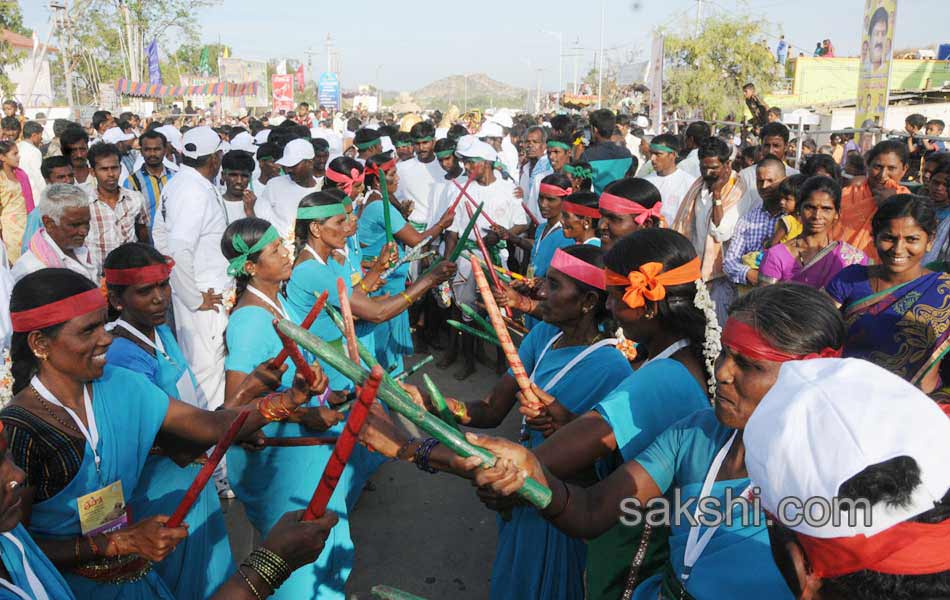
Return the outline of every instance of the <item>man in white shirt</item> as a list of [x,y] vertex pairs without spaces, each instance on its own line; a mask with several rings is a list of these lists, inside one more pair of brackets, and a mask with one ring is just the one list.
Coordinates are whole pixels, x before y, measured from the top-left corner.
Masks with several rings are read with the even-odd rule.
[[37,121],[28,121],[23,125],[22,134],[22,139],[18,144],[20,159],[19,167],[27,173],[34,199],[38,199],[46,186],[41,173],[41,168],[43,156],[39,148],[42,143],[43,127]]
[[711,128],[706,122],[700,121],[696,121],[688,125],[684,133],[684,139],[683,150],[688,153],[686,158],[679,163],[679,168],[691,175],[694,181],[701,176],[698,154],[698,149],[711,135]]
[[271,222],[284,239],[290,242],[294,241],[294,228],[296,221],[296,214],[300,200],[307,195],[322,189],[323,180],[315,177],[313,173],[313,166],[315,155],[312,143],[309,139],[297,138],[285,144],[282,157],[274,162],[283,168],[286,174],[270,180],[258,201],[262,206],[255,206],[255,214]]
[[503,110],[498,112],[488,120],[502,126],[503,135],[499,157],[502,162],[506,167],[509,173],[514,177],[518,175],[519,160],[518,151],[511,139],[511,130],[513,126],[513,121],[511,115],[508,111]]
[[676,160],[680,145],[678,139],[673,134],[663,134],[653,138],[650,145],[651,160],[655,173],[644,178],[659,189],[662,200],[661,214],[668,225],[672,223],[676,216],[680,205],[684,197],[697,178],[678,168]]
[[403,203],[412,201],[412,210],[408,220],[418,231],[424,231],[431,217],[438,219],[439,215],[432,215],[430,211],[430,198],[433,185],[444,177],[445,172],[434,154],[434,126],[426,121],[414,124],[410,131],[415,157],[407,161],[397,163],[399,182],[396,197]]
[[257,196],[249,187],[253,172],[254,161],[250,154],[245,151],[237,150],[232,150],[223,155],[221,168],[222,178],[225,184],[225,191],[222,195],[229,223],[245,218],[258,216],[255,211],[257,200]]
[[16,282],[27,274],[46,268],[67,268],[84,276],[94,282],[98,283],[96,266],[91,259],[89,250],[85,245],[85,240],[89,231],[91,215],[89,197],[80,187],[70,184],[58,184],[54,183],[46,187],[39,199],[39,208],[43,227],[36,232],[30,241],[28,250],[17,260],[12,269],[12,276]]
[[[762,127],[759,134],[761,140],[760,151],[757,161],[770,154],[784,161],[789,143],[790,133],[788,128],[780,122],[771,122]],[[739,171],[739,176],[745,186],[745,194],[739,204],[739,216],[743,215],[753,208],[761,206],[763,201],[756,187],[756,164]],[[786,177],[799,174],[799,170],[786,164]]]
[[546,155],[546,149],[547,135],[544,129],[538,126],[529,128],[525,136],[525,145],[527,161],[522,167],[520,179],[520,188],[523,195],[522,199],[537,221],[542,223],[545,219],[541,215],[538,203],[538,198],[540,187],[540,181],[547,175],[553,173],[553,169]]

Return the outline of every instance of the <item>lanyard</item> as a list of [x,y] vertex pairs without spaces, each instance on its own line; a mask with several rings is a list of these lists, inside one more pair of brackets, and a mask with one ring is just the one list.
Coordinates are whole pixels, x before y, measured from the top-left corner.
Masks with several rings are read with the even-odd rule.
[[2,535],[14,544],[19,552],[26,578],[33,596],[32,598],[28,595],[20,588],[11,582],[0,579],[0,585],[8,589],[24,600],[49,600],[49,596],[46,592],[44,587],[30,565],[26,557],[22,543],[15,536],[8,532],[3,532]]
[[[708,527],[700,536],[699,516],[700,510],[699,502],[710,494],[721,466],[737,435],[738,431],[736,429],[723,447],[719,450],[712,463],[703,483],[694,513],[694,519],[698,523],[691,527],[688,536],[684,554],[684,568],[681,578],[684,586],[690,575],[692,568],[708,545],[719,526]],[[749,501],[751,495],[751,483],[745,487],[740,496]]]
[[265,294],[252,285],[247,285],[246,290],[250,292],[268,305],[281,316],[285,319],[290,319],[285,309],[280,305],[274,302]]
[[[602,347],[610,345],[616,345],[617,341],[615,338],[607,338],[589,346],[570,361],[559,371],[542,387],[542,391],[547,392],[551,389],[578,364],[588,356]],[[534,375],[548,351],[554,344],[558,340],[563,336],[563,332],[560,332],[551,339],[542,351],[537,360],[528,378],[535,384]]]
[[101,459],[97,451],[99,439],[99,434],[87,387],[83,385],[83,397],[85,412],[89,425],[88,429],[75,412],[70,408],[65,406],[50,392],[37,376],[32,376],[31,385],[44,400],[65,410],[73,420],[91,447],[97,471],[98,472]]
[[647,360],[639,367],[641,369],[650,363],[659,360],[668,358],[681,349],[689,346],[690,342],[688,339],[684,338],[675,342],[660,353],[658,355]]
[[539,243],[551,234],[558,229],[562,227],[562,223],[559,219],[550,229],[548,229],[546,233],[542,233],[539,237]]
[[125,330],[138,340],[162,355],[167,361],[174,364],[174,362],[171,358],[165,351],[159,335],[155,331],[155,342],[151,340],[136,328],[127,322],[120,318],[115,321],[114,325]]

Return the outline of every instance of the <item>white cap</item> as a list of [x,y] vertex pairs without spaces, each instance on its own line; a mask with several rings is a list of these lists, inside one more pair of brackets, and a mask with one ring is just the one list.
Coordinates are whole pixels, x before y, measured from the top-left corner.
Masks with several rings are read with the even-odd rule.
[[638,115],[635,120],[635,124],[640,127],[645,129],[650,126],[650,122],[647,117],[642,115]]
[[504,136],[502,126],[497,123],[490,121],[486,121],[481,127],[478,133],[476,134],[478,138],[483,138],[487,137],[496,138],[503,138]]
[[284,149],[282,157],[276,161],[276,164],[285,167],[291,167],[295,166],[304,160],[311,160],[315,158],[315,154],[311,141],[306,139],[298,138],[287,143]]
[[195,159],[213,154],[220,149],[222,144],[220,136],[211,127],[205,126],[200,126],[188,130],[182,137],[183,156]]
[[467,135],[460,138],[457,142],[456,155],[461,158],[478,158],[492,162],[497,159],[497,152],[488,144],[480,140],[475,136],[471,135]]
[[[844,538],[861,534],[871,536],[932,509],[950,489],[950,421],[931,399],[914,386],[881,367],[859,359],[814,359],[783,363],[777,381],[753,412],[743,433],[746,450],[745,462],[751,479],[759,488],[762,506],[788,524],[794,531],[818,538]],[[920,467],[921,482],[906,507],[875,505],[871,507],[871,526],[866,526],[864,517],[860,515],[855,526],[846,518],[820,526],[801,518],[801,505],[782,507],[784,515],[779,513],[779,503],[786,498],[831,500],[837,498],[842,484],[868,467],[901,456],[910,456]],[[801,524],[792,524],[789,519],[801,519]]]
[[177,152],[182,152],[183,148],[182,143],[182,135],[179,129],[171,125],[163,125],[155,129],[159,134],[160,132]]
[[381,136],[380,141],[381,143],[382,153],[393,151],[396,149],[390,137],[388,136]]
[[489,119],[489,122],[493,122],[498,124],[503,127],[511,129],[513,125],[513,120],[509,110],[501,109]]
[[270,129],[263,129],[257,133],[254,137],[254,142],[258,145],[262,145],[267,142],[271,131]]
[[246,131],[240,133],[231,140],[230,144],[230,148],[234,150],[239,150],[255,154],[257,150],[254,138]]
[[105,143],[115,144],[119,142],[129,141],[135,138],[134,134],[130,133],[124,133],[121,128],[117,127],[112,127],[105,131],[102,137],[102,141]]

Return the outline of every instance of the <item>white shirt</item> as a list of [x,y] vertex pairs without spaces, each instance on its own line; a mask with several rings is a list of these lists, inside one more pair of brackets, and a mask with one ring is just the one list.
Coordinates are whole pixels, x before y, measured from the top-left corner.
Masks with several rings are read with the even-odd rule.
[[[484,230],[490,229],[491,225],[482,215],[486,214],[494,221],[503,227],[510,229],[514,226],[527,224],[527,217],[514,193],[516,187],[513,182],[497,177],[495,182],[485,187],[474,181],[466,190],[476,204],[484,203],[483,213],[480,215],[476,226]],[[454,220],[449,230],[461,235],[469,221],[468,214],[463,205],[468,202],[464,197],[456,211]],[[466,180],[464,175],[455,180],[464,187]],[[446,194],[451,197],[451,189],[457,189],[449,182]],[[473,231],[468,237],[474,241],[475,236]],[[476,208],[472,206],[473,213]],[[453,202],[456,196],[452,196]]]
[[541,216],[538,200],[540,185],[540,181],[549,174],[553,173],[553,169],[547,156],[542,156],[537,162],[532,170],[529,168],[530,162],[525,164],[520,177],[520,186],[523,191],[523,200],[528,208],[540,224],[546,220]]
[[25,140],[21,140],[18,144],[20,159],[19,167],[27,174],[30,184],[35,205],[39,205],[40,195],[45,188],[46,184],[41,172],[41,166],[43,158],[41,151],[31,143]]
[[[64,253],[51,237],[44,230],[40,233],[49,246],[62,262],[64,267],[86,277],[93,282],[98,283],[97,270],[90,257],[89,249],[85,246],[80,247],[73,250],[78,260]],[[18,281],[29,274],[48,267],[29,249],[16,262],[11,271],[12,276],[14,281]]]
[[[434,226],[440,217],[447,211],[458,195],[459,191],[450,180],[445,179],[445,175],[443,172],[443,176],[433,184],[430,193],[430,215],[426,225],[428,229]],[[464,211],[464,207],[460,205],[455,211]],[[456,181],[465,181],[461,177]]]
[[322,190],[323,184],[323,178],[315,178],[316,184],[312,187],[303,187],[295,183],[288,174],[270,180],[265,188],[258,196],[257,204],[262,204],[259,211],[255,205],[255,214],[270,221],[284,239],[293,240],[294,236],[293,229],[296,222],[296,213],[301,199],[309,194]]
[[178,174],[167,183],[161,194],[161,210],[157,210],[153,236],[158,249],[172,257],[177,264],[171,275],[173,293],[192,311],[196,311],[203,301],[201,293],[211,288],[220,294],[225,292],[234,285],[227,273],[228,263],[221,251],[221,241],[228,222],[223,200],[212,183],[192,167],[182,165]]
[[429,200],[432,187],[445,173],[438,160],[434,159],[428,163],[423,163],[416,158],[410,160],[397,163],[397,170],[399,181],[396,196],[400,201],[412,200],[413,207],[409,220],[418,223],[427,223],[431,217]]
[[511,141],[510,136],[505,136],[502,140],[502,149],[500,153],[500,158],[511,176],[514,177],[517,175],[519,166],[519,157],[517,149]]
[[684,197],[697,178],[677,168],[670,175],[662,176],[654,174],[644,178],[659,189],[662,200],[661,214],[666,220],[667,224],[672,224]]
[[246,218],[243,201],[233,201],[225,199],[222,197],[227,216],[227,219],[229,223]]
[[698,148],[692,150],[684,160],[677,164],[677,168],[684,171],[692,176],[694,180],[701,176],[700,165],[698,155]]
[[328,142],[331,155],[342,153],[343,149],[343,136],[331,129],[327,129],[322,127],[311,128],[311,135],[314,140],[318,138],[326,140]]
[[[746,187],[746,191],[739,203],[739,216],[745,215],[751,209],[762,205],[763,201],[756,187],[756,164],[739,171],[739,176]],[[786,177],[799,174],[798,170],[785,164]]]

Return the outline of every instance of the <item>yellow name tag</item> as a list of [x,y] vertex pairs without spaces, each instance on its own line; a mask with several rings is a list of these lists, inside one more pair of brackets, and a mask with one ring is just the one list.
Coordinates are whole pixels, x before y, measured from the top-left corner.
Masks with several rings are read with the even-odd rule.
[[121,481],[117,481],[105,487],[86,495],[77,498],[82,533],[84,536],[106,533],[125,527],[128,523],[128,518]]

